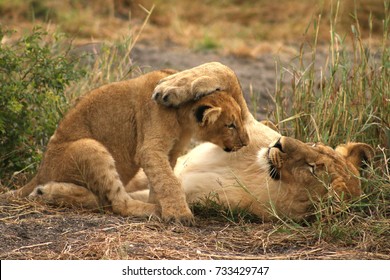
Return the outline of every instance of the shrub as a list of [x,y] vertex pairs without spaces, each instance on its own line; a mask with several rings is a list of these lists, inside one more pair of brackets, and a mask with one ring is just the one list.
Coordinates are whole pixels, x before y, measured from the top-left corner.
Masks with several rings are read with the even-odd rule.
[[[54,131],[59,120],[64,110],[68,105],[64,93],[65,88],[72,82],[80,78],[84,71],[75,68],[75,63],[67,58],[67,50],[58,51],[56,42],[61,38],[53,35],[54,43],[48,43],[45,32],[36,27],[32,33],[11,44],[0,44],[0,179],[24,168],[34,166],[39,162],[42,154],[42,149]],[[13,31],[3,30],[0,25],[0,41],[2,42],[4,37]]]

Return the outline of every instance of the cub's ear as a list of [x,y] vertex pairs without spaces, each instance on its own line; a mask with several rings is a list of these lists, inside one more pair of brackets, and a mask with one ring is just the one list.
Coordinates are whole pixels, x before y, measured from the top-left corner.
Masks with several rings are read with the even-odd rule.
[[370,145],[363,143],[348,143],[346,144],[340,145],[336,147],[335,151],[339,153],[343,156],[349,161],[358,169],[364,169],[365,165],[364,162],[369,164],[372,160],[374,156],[374,150]]
[[200,126],[204,126],[212,124],[218,119],[221,114],[222,110],[220,107],[213,107],[206,105],[202,105],[196,108],[194,113],[196,120],[200,125]]

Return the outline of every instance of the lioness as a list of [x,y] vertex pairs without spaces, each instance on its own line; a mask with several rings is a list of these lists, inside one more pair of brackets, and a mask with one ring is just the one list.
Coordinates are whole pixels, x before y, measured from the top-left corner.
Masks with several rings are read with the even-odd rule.
[[[226,151],[235,151],[247,145],[249,139],[243,124],[240,107],[230,95],[222,90],[196,101],[188,102],[177,108],[169,108],[157,104],[152,98],[153,91],[158,81],[174,73],[173,69],[152,72],[131,80],[108,84],[92,91],[80,100],[77,105],[66,114],[48,143],[46,152],[36,175],[26,186],[14,193],[19,196],[26,196],[39,186],[60,190],[59,193],[71,193],[76,197],[70,202],[84,201],[84,194],[88,197],[93,194],[96,203],[100,206],[111,206],[113,212],[125,216],[147,216],[160,214],[164,220],[174,220],[187,223],[192,221],[193,216],[187,204],[182,187],[172,170],[176,163],[177,157],[182,153],[192,136],[203,141],[211,141]],[[143,202],[132,199],[127,193],[124,187],[138,171],[141,166],[148,178],[152,194],[149,202]],[[57,199],[61,201],[62,194],[58,194]],[[38,194],[45,188],[38,188]]]
[[[206,199],[214,200],[230,209],[242,208],[266,221],[281,217],[286,217],[299,220],[311,214],[313,203],[330,195],[336,195],[342,199],[358,197],[361,193],[359,175],[359,170],[364,162],[368,162],[373,156],[373,151],[370,146],[362,143],[350,143],[338,146],[335,150],[325,145],[304,143],[295,139],[281,136],[259,122],[250,130],[251,140],[250,145],[234,154],[223,154],[215,145],[208,143],[201,144],[179,159],[175,169],[175,173],[181,181],[189,203],[202,202]],[[126,187],[134,199],[148,200],[149,190],[133,192],[133,190],[148,187],[141,173]],[[271,143],[268,147],[264,147],[267,143]]]

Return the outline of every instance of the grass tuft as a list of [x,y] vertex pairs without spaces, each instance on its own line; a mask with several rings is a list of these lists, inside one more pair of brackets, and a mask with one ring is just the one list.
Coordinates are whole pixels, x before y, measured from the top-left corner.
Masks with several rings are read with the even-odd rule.
[[[389,5],[385,0],[384,5],[385,17],[383,21],[383,38],[379,48],[373,48],[368,41],[363,41],[356,9],[352,17],[354,21],[349,34],[352,46],[347,44],[348,37],[340,35],[337,31],[337,23],[339,19],[339,1],[333,5],[329,17],[331,35],[328,47],[318,44],[320,30],[318,22],[322,20],[321,15],[315,20],[313,26],[315,35],[311,41],[302,44],[296,66],[287,67],[278,73],[280,77],[276,84],[275,109],[272,116],[277,122],[282,134],[294,137],[307,142],[322,142],[331,146],[349,142],[366,142],[376,149],[376,155],[373,163],[367,167],[361,179],[364,195],[356,201],[346,202],[334,196],[324,199],[315,205],[315,215],[305,222],[305,229],[290,220],[287,224],[284,220],[281,227],[289,230],[293,229],[301,233],[310,231],[312,236],[320,242],[331,242],[345,246],[354,246],[374,251],[378,249],[375,244],[381,244],[386,248],[390,248],[389,236],[390,192],[389,153],[390,145],[390,76],[389,22],[390,18]],[[316,55],[327,50],[327,58],[324,64],[320,64]],[[285,83],[286,77],[292,78],[290,86]]]

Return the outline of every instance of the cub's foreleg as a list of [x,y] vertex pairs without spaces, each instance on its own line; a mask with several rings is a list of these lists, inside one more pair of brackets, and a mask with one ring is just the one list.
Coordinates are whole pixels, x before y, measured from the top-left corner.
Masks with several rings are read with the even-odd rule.
[[192,213],[187,204],[185,194],[180,182],[175,176],[167,156],[165,152],[156,150],[151,148],[144,148],[141,157],[141,165],[149,181],[150,193],[149,201],[158,204],[161,209],[161,216],[163,220],[180,222],[186,224],[191,224],[194,222]]
[[228,86],[227,79],[229,75],[234,75],[230,69],[221,63],[215,62],[206,63],[196,67],[176,73],[167,77],[162,79],[155,88],[152,98],[158,103],[167,106],[178,106],[188,101],[200,99],[203,96],[211,93],[217,90],[226,90]]

